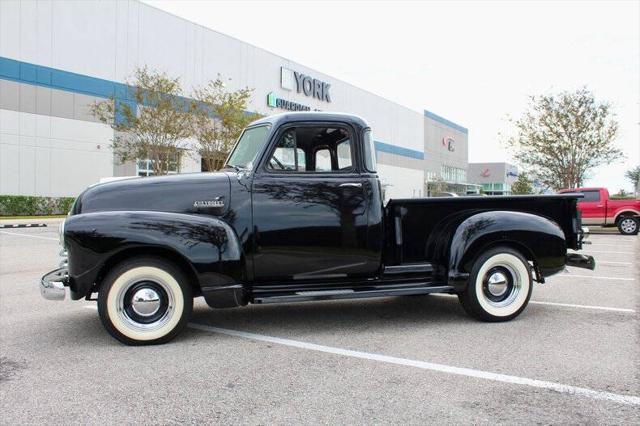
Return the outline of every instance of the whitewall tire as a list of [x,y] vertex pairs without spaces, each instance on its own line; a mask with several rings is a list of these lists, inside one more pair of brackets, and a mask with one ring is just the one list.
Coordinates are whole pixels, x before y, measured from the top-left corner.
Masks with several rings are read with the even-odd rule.
[[191,287],[183,272],[176,266],[162,259],[156,258],[144,257],[130,260],[120,263],[107,274],[100,288],[98,298],[98,309],[101,321],[111,335],[125,344],[136,345],[165,343],[176,336],[185,326],[191,314],[193,303]]
[[479,320],[494,322],[511,320],[519,315],[526,307],[531,296],[533,279],[530,266],[526,259],[518,252],[508,247],[497,247],[487,251],[478,257],[474,263],[466,291],[458,296],[466,312]]

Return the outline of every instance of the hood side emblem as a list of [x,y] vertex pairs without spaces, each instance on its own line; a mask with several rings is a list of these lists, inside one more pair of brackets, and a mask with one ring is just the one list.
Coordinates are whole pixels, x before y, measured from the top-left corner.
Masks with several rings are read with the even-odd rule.
[[223,197],[216,197],[215,199],[211,200],[198,200],[194,201],[193,206],[195,208],[215,208],[224,207],[224,202]]

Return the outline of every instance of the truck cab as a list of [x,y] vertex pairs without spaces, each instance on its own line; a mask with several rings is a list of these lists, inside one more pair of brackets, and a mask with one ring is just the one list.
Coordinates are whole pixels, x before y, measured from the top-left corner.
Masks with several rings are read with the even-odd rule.
[[570,265],[594,269],[594,258],[567,251],[580,249],[585,235],[576,206],[579,193],[544,196],[394,199],[384,204],[376,168],[375,151],[370,127],[362,118],[344,113],[285,113],[257,120],[244,130],[220,172],[140,178],[111,182],[90,187],[79,196],[61,228],[61,243],[66,257],[60,268],[41,277],[41,292],[46,299],[63,300],[68,290],[72,300],[97,298],[99,316],[106,330],[121,342],[134,345],[169,342],[187,323],[195,297],[202,297],[212,309],[255,304],[444,293],[457,294],[467,314],[482,321],[507,321],[515,318],[526,308],[534,285]]
[[376,173],[373,144],[369,127],[356,117],[338,121],[327,116],[326,120],[299,121],[285,115],[278,119],[271,118],[256,122],[247,132],[271,128],[271,144],[252,158],[245,156],[243,136],[230,156],[227,165],[249,173],[251,203],[254,207],[252,216],[255,242],[253,260],[253,280],[255,284],[290,281],[357,279],[376,275],[381,267],[383,216],[379,181]]

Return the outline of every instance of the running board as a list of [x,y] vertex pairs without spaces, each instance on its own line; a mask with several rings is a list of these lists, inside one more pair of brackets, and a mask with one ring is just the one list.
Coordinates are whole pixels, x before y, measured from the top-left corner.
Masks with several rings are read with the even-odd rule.
[[416,274],[414,273],[427,274],[432,273],[434,269],[432,263],[415,263],[413,264],[404,264],[388,266],[385,266],[383,273],[385,275],[408,274]]
[[364,290],[350,289],[319,290],[309,291],[298,291],[294,293],[257,297],[253,298],[253,303],[259,304],[309,301],[349,299],[396,296],[402,296],[435,293],[451,293],[455,287],[446,285],[440,286],[434,286],[420,285],[418,284],[414,286],[405,286],[398,288],[376,288]]

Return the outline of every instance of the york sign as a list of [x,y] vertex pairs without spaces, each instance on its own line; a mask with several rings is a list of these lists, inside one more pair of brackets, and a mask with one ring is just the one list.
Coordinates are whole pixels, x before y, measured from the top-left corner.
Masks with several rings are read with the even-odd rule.
[[287,90],[294,90],[294,85],[297,93],[302,93],[306,96],[313,97],[322,101],[331,102],[330,89],[331,85],[330,84],[284,67],[281,67],[281,87]]

